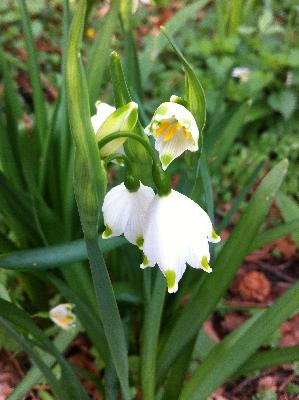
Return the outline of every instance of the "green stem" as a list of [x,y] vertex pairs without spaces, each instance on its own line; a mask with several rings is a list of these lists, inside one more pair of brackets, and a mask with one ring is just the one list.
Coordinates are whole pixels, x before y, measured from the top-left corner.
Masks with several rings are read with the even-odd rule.
[[155,282],[152,294],[145,306],[144,315],[145,315],[143,324],[142,335],[141,362],[141,374],[142,396],[143,400],[154,400],[156,379],[156,366],[158,342],[161,321],[166,290],[165,279],[163,275],[159,271],[157,272]]
[[165,196],[169,194],[171,190],[170,180],[168,175],[164,172],[161,166],[160,161],[156,153],[151,146],[150,143],[140,136],[129,131],[120,131],[116,132],[110,134],[103,138],[98,142],[98,146],[99,150],[107,144],[112,141],[119,138],[129,138],[137,141],[142,144],[152,159],[153,163],[152,169],[153,171],[153,177],[159,196]]
[[103,325],[105,334],[111,354],[112,359],[119,379],[123,394],[123,398],[127,400],[131,399],[128,381],[128,358],[124,332],[114,293],[103,255],[96,238],[94,239],[86,239],[85,241],[93,279],[100,315]]

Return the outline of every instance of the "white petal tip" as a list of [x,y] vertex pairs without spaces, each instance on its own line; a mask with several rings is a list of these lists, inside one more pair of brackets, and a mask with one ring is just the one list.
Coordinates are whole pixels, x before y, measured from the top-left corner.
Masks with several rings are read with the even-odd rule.
[[143,269],[147,268],[149,265],[148,259],[146,255],[144,255],[143,261],[141,265],[140,263],[140,268]]
[[216,233],[213,227],[212,226],[212,230],[211,235],[209,239],[210,242],[215,243],[219,243],[221,241],[221,237]]
[[176,284],[171,288],[168,287],[168,293],[173,294],[171,293],[176,293],[178,289],[178,284]]
[[212,272],[212,269],[208,263],[208,260],[206,256],[203,256],[201,262],[201,267],[205,272],[210,273]]

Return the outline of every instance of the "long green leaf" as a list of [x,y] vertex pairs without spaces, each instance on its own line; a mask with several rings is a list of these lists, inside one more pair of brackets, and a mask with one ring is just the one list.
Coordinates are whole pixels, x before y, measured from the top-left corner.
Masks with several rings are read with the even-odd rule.
[[191,112],[194,116],[199,130],[199,145],[200,151],[203,142],[202,135],[202,131],[204,127],[206,119],[206,104],[204,92],[202,87],[193,69],[188,62],[184,56],[174,42],[170,37],[166,29],[162,26],[161,30],[164,34],[173,48],[177,56],[184,66],[185,70],[186,85],[185,86],[185,98],[188,103],[188,106]]
[[1,71],[3,76],[5,108],[6,126],[0,126],[0,160],[2,168],[7,177],[16,185],[18,185],[23,189],[25,183],[20,160],[18,133],[18,119],[20,116],[20,103],[15,85],[3,51],[0,45],[0,57]]
[[25,351],[29,354],[30,357],[45,377],[59,400],[72,400],[67,394],[64,389],[57,380],[51,370],[46,364],[39,356],[29,343],[22,337],[21,337],[13,327],[0,316],[0,325],[6,330],[8,334],[16,340],[23,349]]
[[[7,269],[29,271],[37,271],[57,268],[64,265],[87,260],[87,253],[84,240],[78,240],[65,244],[59,245],[14,252],[13,253],[0,255],[0,267]],[[122,238],[114,238],[106,240],[99,238],[99,242],[103,252],[108,252],[113,249],[125,244],[125,240]]]
[[287,160],[283,160],[273,168],[263,180],[249,204],[246,210],[232,232],[229,238],[225,243],[219,254],[213,267],[215,272],[204,278],[204,282],[198,288],[195,292],[192,298],[176,319],[173,327],[170,331],[166,342],[160,353],[158,361],[158,371],[159,383],[164,378],[169,368],[186,344],[190,342],[197,332],[203,323],[213,311],[221,297],[223,296],[242,261],[247,254],[249,246],[255,237],[272,203],[273,198],[280,186],[286,173],[288,164]]
[[45,334],[38,326],[34,324],[29,315],[24,311],[9,302],[0,299],[0,315],[5,315],[5,317],[8,321],[16,326],[20,330],[33,337],[36,342],[41,349],[47,352],[56,358],[57,362],[60,364],[65,382],[66,391],[70,396],[72,398],[80,400],[87,400],[88,398],[81,384],[74,373],[73,370],[69,364]]
[[282,237],[293,233],[299,231],[299,218],[288,223],[283,224],[259,234],[254,240],[250,247],[248,251],[250,253]]
[[210,146],[213,150],[209,152],[209,156],[214,160],[212,164],[215,169],[219,168],[228,155],[231,149],[233,144],[237,137],[241,132],[246,116],[250,106],[250,102],[245,102],[247,103],[242,104],[232,116],[221,133],[221,135],[212,146]]
[[[8,396],[7,400],[18,400],[25,397],[32,387],[41,382],[42,376],[43,375],[40,369],[36,366],[32,366],[26,374],[14,389],[12,393]],[[78,334],[78,330],[75,329],[70,332],[60,331],[58,335],[54,338],[54,344],[60,352],[63,352],[69,344],[76,336]],[[43,353],[42,358],[43,362],[50,368],[54,365],[56,361],[54,357],[47,353]]]
[[[276,197],[277,204],[281,211],[283,217],[286,222],[290,222],[295,219],[299,219],[299,205],[290,197],[280,192],[279,192],[277,196]],[[298,248],[299,246],[299,231],[294,231],[293,236]]]
[[207,357],[197,369],[183,389],[180,400],[204,400],[218,387],[234,374],[238,371],[238,369],[262,344],[279,326],[282,322],[295,312],[299,305],[299,298],[298,294],[299,286],[299,282],[296,283],[267,310],[262,311],[253,317],[239,328],[231,333],[226,338],[213,348]]
[[229,210],[225,215],[220,224],[219,229],[220,233],[231,221],[232,217],[237,210],[244,199],[250,187],[251,187],[260,171],[263,165],[263,162],[260,162],[254,169],[250,175],[249,175],[240,191],[234,200]]
[[240,376],[250,374],[256,371],[274,367],[276,366],[280,366],[283,364],[287,364],[299,360],[299,345],[294,345],[296,346],[291,346],[264,351],[258,352],[249,358],[236,373],[237,376]]
[[109,51],[111,44],[111,40],[112,36],[117,20],[117,16],[119,8],[119,0],[114,0],[111,4],[111,8],[109,12],[97,33],[96,39],[91,49],[90,54],[88,58],[87,69],[87,77],[89,94],[90,104],[93,105],[99,96],[100,90],[103,80],[105,70],[109,62]]
[[18,0],[18,4],[20,12],[24,35],[25,42],[28,55],[28,70],[31,82],[33,95],[33,101],[36,120],[37,131],[38,131],[40,143],[42,147],[44,144],[47,128],[47,114],[46,110],[45,101],[43,97],[42,89],[40,77],[40,71],[35,47],[32,34],[29,14],[24,0]]

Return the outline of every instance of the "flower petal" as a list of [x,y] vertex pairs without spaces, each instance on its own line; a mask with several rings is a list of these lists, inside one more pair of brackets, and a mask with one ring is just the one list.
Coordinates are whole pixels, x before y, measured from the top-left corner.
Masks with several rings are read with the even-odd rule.
[[115,187],[107,193],[104,200],[103,209],[104,220],[106,227],[103,237],[104,238],[115,236],[124,235],[128,241],[141,247],[143,243],[143,226],[148,207],[154,196],[153,190],[149,187],[145,186],[141,183],[139,189],[135,192],[129,192],[123,183]]
[[106,103],[100,102],[96,102],[97,113],[91,117],[91,122],[95,133],[97,133],[97,132],[106,119],[116,110],[116,108]]

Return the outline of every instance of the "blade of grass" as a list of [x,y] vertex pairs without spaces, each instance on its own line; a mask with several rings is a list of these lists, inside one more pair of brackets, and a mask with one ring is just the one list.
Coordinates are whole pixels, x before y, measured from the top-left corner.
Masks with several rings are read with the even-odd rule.
[[6,319],[20,330],[24,332],[31,337],[33,337],[37,345],[43,350],[55,357],[55,358],[61,367],[62,375],[67,392],[71,398],[83,400],[88,400],[88,397],[81,384],[70,365],[61,354],[42,330],[36,325],[34,323],[26,312],[17,307],[11,303],[0,299],[0,314],[5,315]]
[[0,45],[0,60],[1,70],[3,77],[6,124],[6,130],[1,122],[0,135],[1,165],[5,174],[7,175],[11,182],[23,188],[25,187],[25,182],[23,174],[19,151],[18,128],[18,119],[21,113],[19,99],[15,85],[11,75],[10,69],[6,61],[4,53]]
[[101,23],[100,28],[97,33],[96,39],[91,48],[88,60],[87,67],[88,87],[90,103],[93,106],[96,101],[99,97],[101,86],[103,82],[104,73],[109,63],[109,52],[111,45],[111,40],[117,21],[117,17],[119,9],[119,0],[114,0],[111,4],[110,10],[103,23]]
[[[281,211],[283,217],[286,222],[290,222],[295,219],[299,219],[299,207],[297,203],[290,197],[280,192],[279,192],[277,196],[276,197],[276,201],[278,206]],[[293,235],[292,235],[297,245],[298,248],[299,246],[299,232],[294,232]]]
[[[9,254],[0,255],[0,267],[6,269],[29,271],[37,271],[57,268],[64,265],[87,260],[87,253],[84,240],[77,240],[70,243],[45,247],[47,248],[39,248],[14,252]],[[105,253],[125,244],[125,239],[119,237],[106,240],[98,239],[103,252]]]
[[265,232],[258,234],[249,248],[248,253],[250,253],[282,237],[293,233],[299,231],[299,218],[288,223],[283,224],[276,227],[268,230]]
[[263,161],[257,165],[247,179],[242,188],[234,200],[234,201],[228,212],[227,212],[222,220],[218,230],[220,232],[227,227],[227,226],[230,222],[234,214],[238,209],[243,200],[244,200],[247,193],[250,188],[254,182],[260,171],[264,163],[263,164]]
[[205,399],[218,387],[238,371],[238,369],[263,343],[279,326],[282,322],[295,312],[299,305],[299,299],[298,295],[299,286],[299,282],[296,283],[269,308],[260,312],[246,322],[239,328],[234,331],[212,349],[207,357],[192,375],[189,381],[185,385],[179,398],[181,400],[194,400]]
[[32,87],[32,91],[34,108],[36,120],[36,125],[39,136],[39,141],[42,148],[45,142],[45,137],[47,129],[47,114],[46,110],[45,101],[43,97],[42,88],[40,77],[40,71],[35,47],[31,29],[30,17],[29,16],[25,1],[23,0],[17,0],[22,22],[24,36],[28,57],[28,71]]
[[[7,400],[18,400],[25,397],[32,387],[38,384],[41,380],[43,375],[40,369],[36,366],[32,366],[26,374],[14,389],[12,393],[8,396]],[[70,332],[60,331],[53,341],[58,350],[62,352],[66,349],[70,342],[76,337],[78,333],[77,329]],[[43,362],[50,368],[52,368],[56,361],[54,357],[47,353],[43,353],[42,358]]]
[[24,351],[26,351],[32,360],[36,365],[45,377],[49,384],[50,384],[53,391],[56,395],[58,400],[71,400],[50,369],[39,356],[29,343],[25,339],[21,337],[13,327],[0,316],[0,323],[2,327],[6,330],[8,334],[16,340]]
[[258,352],[249,358],[241,367],[236,373],[237,376],[242,376],[254,373],[255,371],[262,370],[290,363],[299,360],[299,345],[291,346],[264,351]]
[[[160,33],[158,35],[149,38],[146,46],[139,59],[140,63],[140,70],[142,74],[142,82],[144,88],[147,81],[152,70],[155,66],[155,62],[160,53],[163,51],[166,46],[167,42],[166,38]],[[166,30],[171,35],[173,35],[180,31],[185,25],[189,19],[195,18],[198,14],[200,10],[204,8],[207,4],[209,0],[200,0],[193,3],[194,4],[187,5],[177,12],[175,16],[169,21],[165,25]]]
[[229,238],[224,244],[219,254],[213,267],[215,272],[204,278],[204,281],[195,292],[189,302],[175,319],[173,327],[168,333],[168,338],[160,353],[158,361],[158,381],[163,380],[169,368],[175,360],[187,343],[189,343],[196,334],[203,323],[213,311],[221,297],[223,296],[242,261],[248,252],[248,249],[267,213],[272,203],[273,198],[280,186],[286,173],[288,164],[287,160],[283,160],[273,168],[263,180],[250,202],[246,210],[232,232]]

